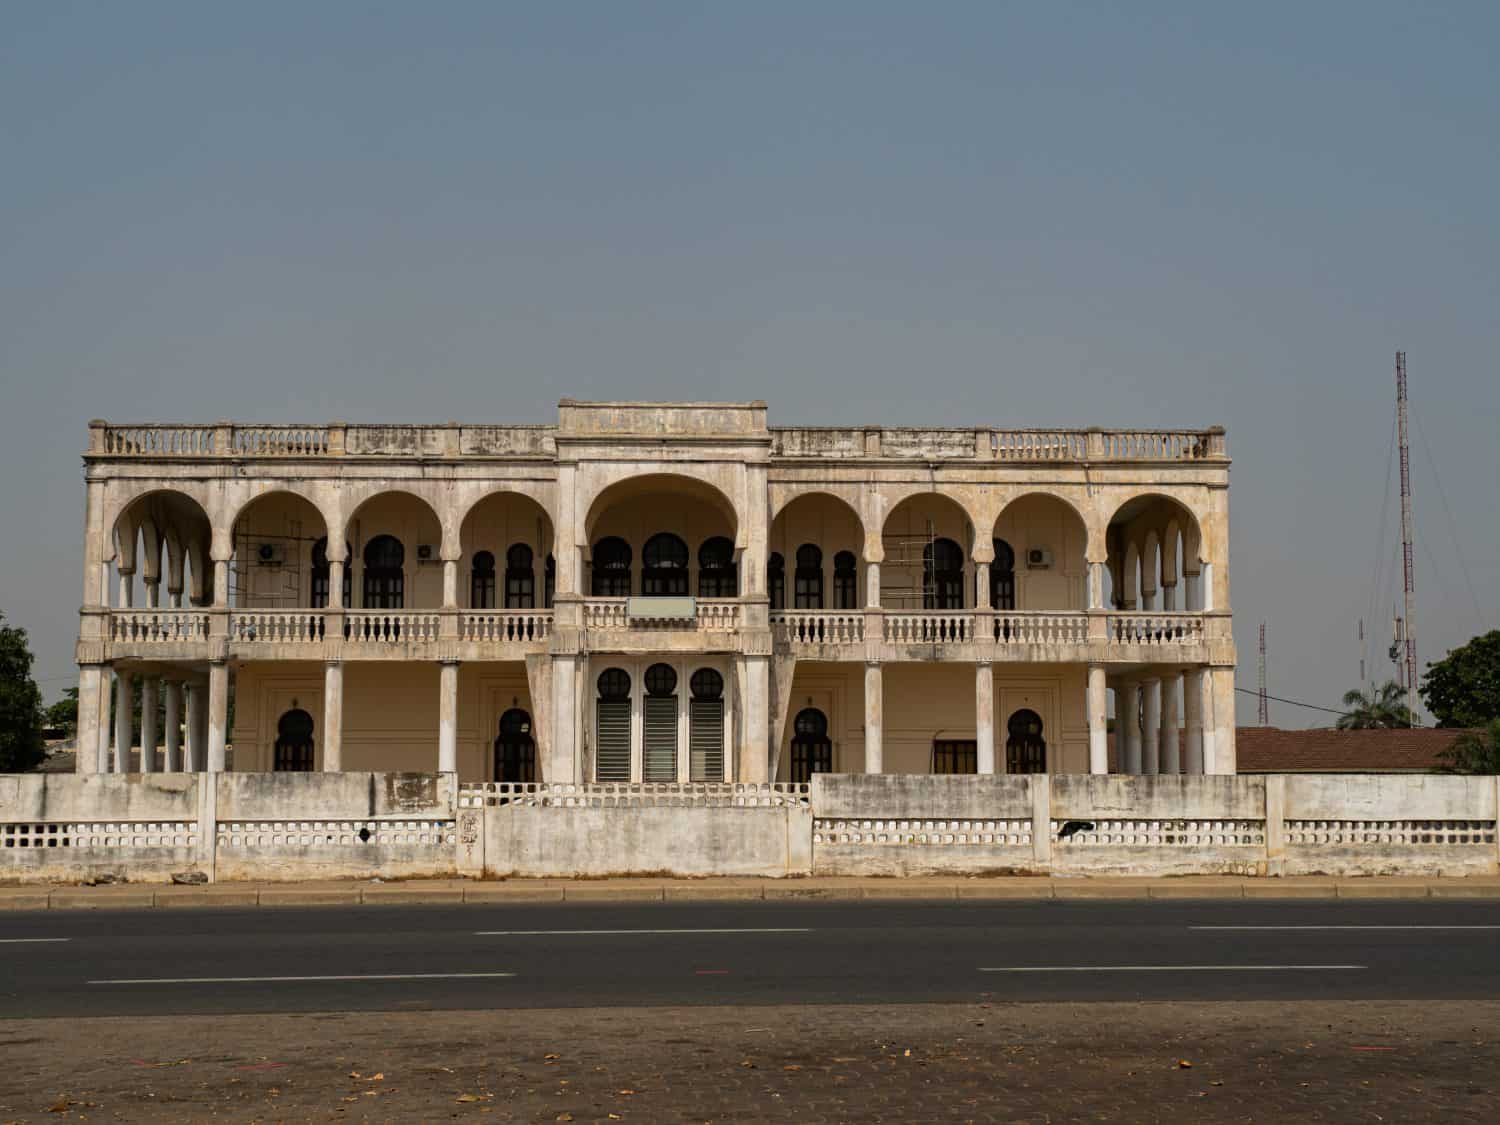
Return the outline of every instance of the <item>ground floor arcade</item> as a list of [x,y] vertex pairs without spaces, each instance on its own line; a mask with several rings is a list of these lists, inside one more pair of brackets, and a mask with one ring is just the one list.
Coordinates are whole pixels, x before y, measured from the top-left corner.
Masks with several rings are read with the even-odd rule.
[[80,727],[81,746],[96,745],[98,771],[453,771],[464,781],[708,782],[802,781],[815,772],[924,774],[1067,773],[1235,773],[1233,671],[1228,667],[940,662],[820,662],[721,654],[590,654],[561,661],[539,654],[523,661],[469,662],[379,661],[362,662],[252,661],[197,666],[131,665],[98,668],[97,713]]

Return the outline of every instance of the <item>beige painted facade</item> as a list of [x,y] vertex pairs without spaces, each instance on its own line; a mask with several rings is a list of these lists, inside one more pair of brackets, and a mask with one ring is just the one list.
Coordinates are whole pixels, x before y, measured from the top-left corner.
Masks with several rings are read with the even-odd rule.
[[201,426],[92,424],[86,463],[87,525],[79,666],[81,772],[110,772],[125,760],[109,687],[148,702],[146,770],[454,771],[462,781],[794,781],[811,773],[1104,772],[1107,721],[1116,719],[1127,773],[1234,773],[1233,652],[1227,558],[1229,465],[1222,431],[768,428],[764,404],[562,402],[557,426]]

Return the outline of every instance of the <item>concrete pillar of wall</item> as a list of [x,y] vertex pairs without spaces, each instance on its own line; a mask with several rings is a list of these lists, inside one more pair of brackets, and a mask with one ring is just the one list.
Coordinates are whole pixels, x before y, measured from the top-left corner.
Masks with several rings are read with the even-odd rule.
[[1160,773],[1173,775],[1181,773],[1181,749],[1179,729],[1179,706],[1178,695],[1181,679],[1180,675],[1172,675],[1161,680],[1162,706],[1162,717],[1160,751]]
[[[228,662],[212,661],[209,667],[206,770],[211,773],[225,772],[226,764],[227,720],[229,677]],[[216,588],[216,600],[219,595]]]
[[440,721],[438,759],[438,773],[457,773],[458,666],[458,662],[444,661],[440,665],[440,702],[439,715]]
[[762,783],[769,780],[770,740],[770,658],[762,655],[747,655],[745,659],[744,678],[745,689],[744,712],[745,740],[741,760],[737,765],[737,776],[747,783]]
[[1191,775],[1200,775],[1204,773],[1203,689],[1203,673],[1201,668],[1188,669],[1183,678],[1184,726],[1184,772]]
[[187,717],[186,727],[187,743],[186,769],[191,772],[201,772],[206,769],[207,719],[207,688],[202,682],[196,682],[189,685],[186,703]]
[[1236,729],[1235,722],[1234,669],[1230,667],[1215,667],[1210,670],[1212,686],[1215,733],[1214,742],[1213,772],[1221,774],[1237,774],[1235,739]]
[[98,772],[100,763],[98,754],[100,709],[99,698],[104,677],[102,666],[97,664],[80,665],[78,694],[75,766],[75,772],[82,774],[92,774]]
[[992,665],[986,661],[976,664],[975,692],[976,712],[977,771],[981,775],[994,774],[996,769],[995,738],[994,678]]
[[134,681],[127,672],[116,676],[116,692],[114,734],[114,773],[130,773],[130,756],[133,739]]
[[180,681],[169,680],[164,682],[164,734],[165,750],[163,767],[168,772],[180,772],[182,768],[182,741],[181,737],[183,686]]
[[1087,686],[1086,707],[1089,736],[1089,773],[1094,774],[1108,774],[1107,694],[1106,671],[1103,665],[1089,665]]
[[[96,766],[96,772],[101,774],[110,772],[113,731],[111,720],[112,691],[114,680],[113,672],[108,665],[103,665],[101,671],[96,719],[97,735],[94,751]],[[86,744],[80,742],[80,753],[85,752]]]
[[1156,776],[1160,771],[1161,685],[1159,680],[1149,679],[1143,682],[1143,709],[1142,752],[1141,765],[1143,774]]
[[551,680],[552,686],[550,757],[543,780],[554,783],[569,783],[584,780],[580,775],[581,765],[579,746],[577,687],[577,670],[579,658],[575,653],[554,654]]
[[152,676],[144,676],[141,682],[141,736],[140,773],[156,773],[156,756],[158,741],[158,714],[159,680]]
[[870,662],[865,665],[864,700],[865,721],[864,726],[865,772],[870,775],[883,773],[883,751],[882,738],[883,716],[883,678],[881,664]]
[[341,661],[328,661],[325,665],[322,748],[323,754],[322,767],[325,772],[340,772],[342,767],[343,676]]
[[1123,704],[1116,716],[1121,738],[1121,772],[1130,775],[1139,775],[1142,771],[1142,757],[1140,713],[1141,707],[1142,685],[1137,681],[1127,681],[1122,688]]

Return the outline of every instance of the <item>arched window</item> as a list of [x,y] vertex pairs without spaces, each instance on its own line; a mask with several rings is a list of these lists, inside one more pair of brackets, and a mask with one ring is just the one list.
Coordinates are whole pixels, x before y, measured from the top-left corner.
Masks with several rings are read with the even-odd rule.
[[596,781],[631,781],[631,682],[629,674],[622,669],[610,668],[601,673],[597,681],[596,722]]
[[496,579],[494,554],[488,551],[481,551],[474,554],[471,561],[471,583],[470,606],[475,609],[495,609]]
[[498,736],[494,743],[494,780],[499,782],[526,783],[536,782],[536,751],[531,717],[526,710],[512,708],[503,713],[499,721]]
[[926,545],[923,550],[924,579],[923,598],[925,609],[954,610],[963,609],[963,552],[952,539],[940,538]]
[[823,585],[822,552],[815,544],[804,544],[796,551],[796,566],[794,582],[794,607],[799,610],[819,610],[823,608]]
[[647,540],[643,548],[642,567],[642,594],[646,596],[684,596],[689,593],[688,574],[689,551],[685,542],[676,535],[669,533],[658,533]]
[[[312,549],[311,604],[312,608],[328,608],[329,602],[331,569],[327,555],[327,538],[323,537],[316,541]],[[346,543],[345,562],[342,581],[342,606],[348,608],[351,602],[352,584],[351,567],[347,564],[352,555],[352,547]]]
[[314,720],[308,712],[299,708],[294,708],[283,713],[277,723],[278,736],[275,744],[273,769],[279,772],[311,772],[314,768]]
[[779,553],[772,553],[769,557],[767,567],[767,585],[771,610],[785,610],[785,566],[783,556]]
[[546,558],[545,565],[544,594],[544,608],[551,609],[554,601],[556,581],[556,565],[554,556],[549,553]]
[[832,744],[828,734],[828,719],[820,709],[808,708],[798,713],[794,721],[790,778],[791,782],[808,782],[813,773],[832,771]]
[[713,668],[703,668],[694,672],[690,680],[689,739],[690,781],[724,781],[724,723],[723,676]]
[[699,550],[699,596],[707,598],[725,598],[738,596],[737,581],[737,567],[735,563],[733,542],[725,537],[713,537],[704,541]]
[[648,667],[644,679],[647,694],[643,702],[643,782],[675,782],[677,777],[678,724],[677,673],[671,665],[660,663]]
[[849,551],[839,551],[834,558],[834,573],[833,586],[834,608],[840,610],[852,610],[858,608],[857,579],[857,562],[854,554]]
[[632,553],[630,546],[622,539],[617,537],[608,537],[595,544],[592,553],[592,595],[598,597],[622,597],[631,594],[631,575]]
[[1012,714],[1007,723],[1008,735],[1006,746],[1007,772],[1011,774],[1036,773],[1047,773],[1046,743],[1043,737],[1043,725],[1040,716],[1032,710],[1022,709]]
[[1006,541],[997,538],[993,540],[994,559],[991,565],[990,576],[990,596],[992,608],[999,610],[1015,610],[1015,558],[1013,549]]
[[364,549],[363,602],[364,608],[385,609],[399,609],[404,607],[404,548],[399,540],[389,535],[380,535],[371,539]]
[[507,563],[505,581],[505,608],[510,609],[534,609],[534,578],[532,549],[526,544],[518,543],[510,546],[506,556]]

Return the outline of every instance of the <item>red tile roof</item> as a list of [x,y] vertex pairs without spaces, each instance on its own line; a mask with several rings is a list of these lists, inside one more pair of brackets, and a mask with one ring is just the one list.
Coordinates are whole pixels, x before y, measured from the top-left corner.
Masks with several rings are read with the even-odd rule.
[[1440,765],[1439,755],[1465,731],[1439,728],[1342,730],[1332,729],[1289,730],[1271,727],[1239,727],[1236,736],[1237,764],[1239,773],[1326,772],[1431,772]]

